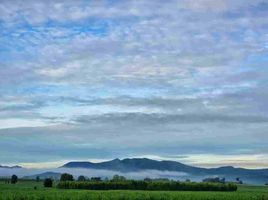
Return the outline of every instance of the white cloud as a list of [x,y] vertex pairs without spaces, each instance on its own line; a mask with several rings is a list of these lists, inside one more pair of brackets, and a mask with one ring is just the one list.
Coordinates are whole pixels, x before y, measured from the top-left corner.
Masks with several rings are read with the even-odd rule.
[[[144,153],[159,152],[159,147],[166,146],[165,153],[178,151],[176,144],[185,145],[185,151],[201,152],[206,153],[213,151],[222,153],[222,148],[227,148],[236,153],[258,153],[267,146],[265,142],[267,125],[267,75],[265,55],[267,54],[267,14],[265,5],[260,1],[199,0],[193,1],[122,1],[113,3],[108,1],[29,1],[23,3],[19,1],[1,1],[0,10],[0,17],[2,29],[1,37],[0,74],[0,116],[1,128],[11,128],[12,135],[6,139],[18,138],[20,133],[29,139],[24,150],[19,142],[20,150],[27,156],[33,144],[40,142],[40,150],[35,153],[44,160],[48,159],[44,152],[51,150],[45,147],[50,142],[55,145],[55,154],[48,155],[56,159],[74,158],[71,153],[62,152],[61,149],[83,154],[79,148],[97,148],[96,152],[105,147],[112,152],[126,152],[130,155],[143,149]],[[81,121],[75,126],[68,125],[65,130],[60,125],[53,135],[43,125],[72,123]],[[0,149],[7,152],[10,145],[4,140],[0,140]],[[39,127],[26,134],[20,127]],[[53,143],[60,140],[59,134],[66,145]],[[36,141],[31,139],[34,132],[38,136]],[[117,151],[118,146],[124,148]]]
[[5,119],[0,119],[0,129],[16,128],[21,127],[42,127],[52,125],[51,123],[43,121],[44,120],[23,119],[17,118],[19,119],[13,118],[9,119],[7,118]]

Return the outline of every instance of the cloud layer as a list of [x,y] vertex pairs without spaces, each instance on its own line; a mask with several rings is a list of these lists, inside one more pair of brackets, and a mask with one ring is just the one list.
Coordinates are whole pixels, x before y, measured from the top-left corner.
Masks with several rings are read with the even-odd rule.
[[153,155],[169,158],[175,155],[200,154],[231,155],[252,155],[267,154],[268,102],[267,68],[268,38],[268,5],[266,1],[194,0],[196,1],[171,0],[164,3],[160,1],[59,1],[4,1],[0,3],[0,149],[0,159],[4,163],[27,163],[55,161],[60,160],[108,158]]

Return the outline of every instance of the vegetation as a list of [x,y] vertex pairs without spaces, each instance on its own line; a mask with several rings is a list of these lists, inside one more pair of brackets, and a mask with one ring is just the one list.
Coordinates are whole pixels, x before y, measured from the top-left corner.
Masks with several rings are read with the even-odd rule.
[[52,187],[53,185],[53,180],[50,178],[46,178],[44,181],[44,187]]
[[114,175],[112,179],[112,181],[118,182],[120,181],[124,181],[127,179],[123,176],[117,175]]
[[12,175],[11,178],[11,184],[16,184],[18,181],[18,177],[16,175]]
[[78,189],[101,190],[138,190],[171,191],[236,191],[237,189],[236,184],[228,183],[225,184],[221,183],[200,183],[190,182],[168,181],[152,181],[134,180],[116,181],[113,180],[109,181],[87,181],[83,182],[71,181],[62,181],[58,184],[58,188],[63,189]]
[[77,180],[80,181],[86,181],[86,177],[81,175],[82,176],[79,176]]
[[30,181],[22,180],[20,179],[17,184],[13,185],[9,184],[5,184],[5,181],[0,181],[0,200],[88,200],[142,200],[186,200],[268,200],[268,186],[253,186],[239,185],[237,192],[222,192],[206,191],[208,192],[200,191],[144,191],[124,190],[104,191],[82,190],[73,190],[57,189],[56,182],[52,188],[44,188],[42,182],[37,182],[34,180]]
[[89,180],[94,181],[101,181],[101,177],[91,177],[91,179]]
[[220,183],[225,183],[225,178],[222,178],[217,177],[213,178],[207,178],[203,179],[203,182]]
[[73,175],[67,173],[63,173],[61,176],[60,181],[73,181],[74,180]]

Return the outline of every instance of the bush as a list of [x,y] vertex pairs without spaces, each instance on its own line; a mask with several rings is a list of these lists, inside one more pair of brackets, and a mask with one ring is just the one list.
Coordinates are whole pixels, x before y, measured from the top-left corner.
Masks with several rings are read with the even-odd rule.
[[83,175],[79,176],[77,180],[80,181],[86,181],[86,180],[85,176],[81,176]]
[[222,178],[217,177],[213,178],[207,178],[203,179],[203,182],[220,183],[225,183],[225,178]]
[[127,179],[123,176],[118,175],[114,175],[112,179],[112,181],[118,181],[116,182],[120,181],[124,181]]
[[46,178],[44,181],[44,187],[52,187],[53,185],[53,180],[50,178]]
[[94,181],[101,181],[101,177],[91,177],[91,179],[89,180]]
[[74,179],[72,175],[67,173],[63,173],[61,176],[60,181],[73,181]]
[[11,184],[16,184],[18,181],[18,177],[16,175],[12,175],[11,180]]
[[78,189],[101,190],[153,190],[158,191],[162,190],[169,191],[236,191],[238,187],[234,184],[230,183],[223,184],[225,183],[203,183],[189,182],[167,181],[151,181],[151,182],[140,180],[127,180],[123,181],[95,181],[75,182],[67,181],[58,183],[58,188],[65,189]]

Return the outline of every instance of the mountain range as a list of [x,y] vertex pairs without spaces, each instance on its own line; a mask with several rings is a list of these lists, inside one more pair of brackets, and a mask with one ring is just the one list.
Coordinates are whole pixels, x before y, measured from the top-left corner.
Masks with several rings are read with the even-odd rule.
[[215,168],[204,168],[191,166],[183,164],[179,162],[173,161],[160,161],[144,158],[128,158],[126,159],[116,159],[109,161],[97,163],[87,162],[69,162],[62,166],[62,168],[80,168],[104,170],[109,170],[116,171],[124,173],[133,172],[141,172],[145,170],[153,170],[175,172],[183,172],[193,177],[214,177],[216,176],[225,177],[230,180],[234,180],[238,177],[243,180],[247,181],[251,183],[268,183],[268,169],[254,169],[236,168],[231,166],[227,166]]
[[142,179],[146,177],[153,178],[167,178],[181,180],[190,179],[194,181],[201,181],[206,178],[219,177],[224,178],[228,181],[234,181],[238,178],[245,183],[260,184],[268,183],[268,169],[254,169],[236,168],[232,166],[226,166],[215,168],[205,168],[192,166],[174,161],[160,161],[144,158],[128,158],[124,159],[116,159],[108,161],[96,163],[83,161],[81,162],[69,162],[58,168],[50,169],[47,171],[40,169],[33,169],[23,168],[19,166],[0,166],[0,176],[8,176],[16,173],[22,177],[31,179],[37,176],[43,179],[44,178],[51,177],[58,180],[62,173],[70,173],[75,176],[84,175],[89,177],[96,176],[100,176],[103,178],[110,177],[116,174],[125,176],[129,178]]

